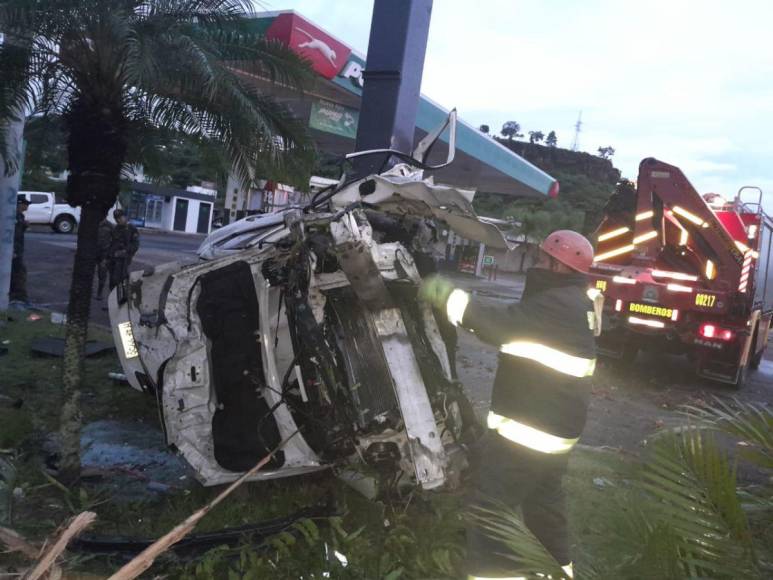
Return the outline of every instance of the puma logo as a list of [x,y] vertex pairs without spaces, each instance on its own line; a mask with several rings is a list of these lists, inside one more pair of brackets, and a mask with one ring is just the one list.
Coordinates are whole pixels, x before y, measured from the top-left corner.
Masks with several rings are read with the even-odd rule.
[[296,30],[309,38],[309,40],[298,45],[298,48],[306,48],[319,51],[332,66],[336,66],[335,60],[337,56],[335,51],[324,41],[316,38],[304,30],[298,27],[295,27]]

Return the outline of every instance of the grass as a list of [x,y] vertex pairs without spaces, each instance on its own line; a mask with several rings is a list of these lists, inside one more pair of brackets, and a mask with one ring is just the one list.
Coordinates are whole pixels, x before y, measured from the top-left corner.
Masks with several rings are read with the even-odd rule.
[[[266,562],[271,557],[247,547],[239,553],[217,550],[187,564],[169,557],[159,562],[155,571],[172,577],[219,578],[235,570],[283,570],[287,577],[299,577],[295,570],[325,569],[324,545],[336,546],[350,558],[350,571],[369,578],[432,578],[455,577],[464,555],[463,492],[414,493],[408,502],[370,502],[327,473],[276,481],[249,484],[207,515],[195,532],[212,531],[287,515],[332,496],[343,517],[320,527],[318,540],[313,534],[280,551],[281,541],[275,540],[273,553],[285,555],[277,562]],[[32,321],[17,313],[17,319],[0,328],[0,340],[8,340],[9,353],[0,358],[1,394],[24,401],[20,409],[2,408],[2,447],[15,449],[18,483],[26,497],[16,505],[14,528],[33,539],[41,540],[76,510],[90,508],[99,514],[93,532],[114,536],[155,537],[166,532],[212,498],[220,489],[199,487],[166,495],[160,499],[136,502],[108,501],[98,486],[87,485],[80,494],[66,493],[42,475],[44,441],[56,430],[61,396],[61,359],[34,357],[29,350],[32,339],[45,336],[63,336],[64,328],[44,319]],[[593,558],[614,558],[614,553],[605,553],[604,524],[625,500],[632,463],[615,453],[579,449],[573,454],[566,482],[574,553],[590,554]],[[153,422],[158,420],[153,398],[108,380],[107,373],[120,368],[114,353],[86,360],[83,399],[84,422],[108,418]],[[70,567],[103,574],[116,568],[118,561],[70,556]],[[90,338],[112,341],[110,334],[93,328]],[[356,577],[339,570],[337,577]]]
[[[72,513],[63,493],[48,481],[42,472],[50,442],[57,432],[62,398],[61,379],[61,358],[36,356],[31,351],[32,340],[48,336],[64,337],[64,327],[50,322],[44,313],[39,320],[29,320],[29,312],[12,312],[9,321],[0,328],[0,342],[8,349],[8,353],[0,358],[0,394],[15,401],[21,401],[20,408],[0,406],[0,446],[14,462],[17,472],[17,485],[25,493],[25,500],[16,502],[13,525],[20,532],[39,539],[49,533]],[[117,385],[107,377],[109,372],[120,370],[120,364],[114,351],[86,359],[84,366],[84,380],[82,390],[82,409],[85,423],[98,419],[115,418],[127,418],[146,421],[157,421],[157,412],[152,398],[136,392],[124,384]],[[111,335],[104,330],[91,328],[89,338],[113,343]],[[75,502],[79,505],[89,505],[87,499]]]

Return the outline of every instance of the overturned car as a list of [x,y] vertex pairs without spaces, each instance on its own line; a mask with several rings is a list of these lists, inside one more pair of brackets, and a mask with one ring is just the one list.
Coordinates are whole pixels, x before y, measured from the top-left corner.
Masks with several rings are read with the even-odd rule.
[[444,315],[416,299],[421,277],[435,270],[429,252],[437,223],[455,229],[465,237],[500,246],[505,242],[496,227],[479,221],[471,207],[471,192],[435,184],[423,176],[422,161],[408,159],[382,174],[347,182],[346,178],[303,210],[286,211],[277,226],[262,230],[245,248],[216,259],[185,266],[174,263],[135,273],[110,295],[110,317],[121,361],[131,386],[157,397],[167,441],[183,455],[206,486],[232,481],[291,436],[254,480],[284,477],[332,467],[347,475],[369,473],[382,485],[413,484],[429,490],[454,483],[465,463],[464,445],[480,429],[454,371],[455,331]]

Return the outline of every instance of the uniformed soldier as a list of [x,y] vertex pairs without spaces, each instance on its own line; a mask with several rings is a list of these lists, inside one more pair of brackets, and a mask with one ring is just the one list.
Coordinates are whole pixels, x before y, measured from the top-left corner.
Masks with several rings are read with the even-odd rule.
[[116,223],[111,232],[111,240],[108,254],[109,264],[109,281],[111,290],[127,277],[130,264],[139,247],[139,233],[136,227],[129,223],[123,210],[117,209],[112,213]]
[[[451,323],[473,331],[480,340],[498,347],[500,355],[487,422],[488,432],[483,440],[471,503],[497,509],[502,505],[521,510],[526,524],[564,569],[566,577],[572,576],[562,479],[567,467],[568,453],[577,442],[585,424],[590,394],[590,381],[596,362],[594,334],[598,332],[603,298],[589,293],[586,275],[593,260],[593,250],[589,241],[577,232],[563,230],[552,233],[541,245],[537,265],[528,271],[522,301],[505,308],[485,306],[447,280],[438,277],[426,280],[420,291],[421,298],[437,306],[442,304]],[[508,551],[505,545],[491,538],[478,527],[471,525],[468,529],[468,578],[514,578],[513,562],[504,556]]]
[[109,265],[109,256],[112,238],[113,224],[106,218],[100,222],[98,230],[97,255],[97,269],[98,285],[95,299],[101,301],[105,285],[108,279]]
[[9,293],[9,301],[27,306],[29,303],[26,286],[27,272],[24,262],[24,241],[27,225],[24,214],[27,210],[29,206],[29,200],[23,195],[19,195],[17,199],[17,207],[14,234],[12,264],[10,288]]

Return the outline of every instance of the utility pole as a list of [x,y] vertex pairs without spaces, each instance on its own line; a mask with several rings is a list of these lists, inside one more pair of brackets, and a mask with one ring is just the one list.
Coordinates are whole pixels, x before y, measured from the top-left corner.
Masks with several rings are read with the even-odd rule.
[[[19,188],[22,168],[24,115],[19,110],[15,118],[5,119],[6,142],[10,151],[11,160],[4,158],[5,152],[0,150],[0,319],[5,319],[5,314],[8,309],[11,272],[13,253],[13,245],[17,205],[17,196]],[[8,161],[15,161],[15,169],[11,173],[6,173],[6,165]],[[8,35],[0,34],[0,46],[9,42]]]
[[[369,42],[366,65],[363,75],[364,82],[355,151],[390,148],[409,155],[413,150],[415,126],[433,0],[375,0]],[[356,174],[361,177],[377,172],[385,161],[383,156],[374,155],[353,160]]]
[[577,121],[575,125],[575,132],[573,142],[571,148],[572,151],[577,151],[579,146],[579,138],[581,130],[582,124],[582,111],[580,111],[578,117]]

